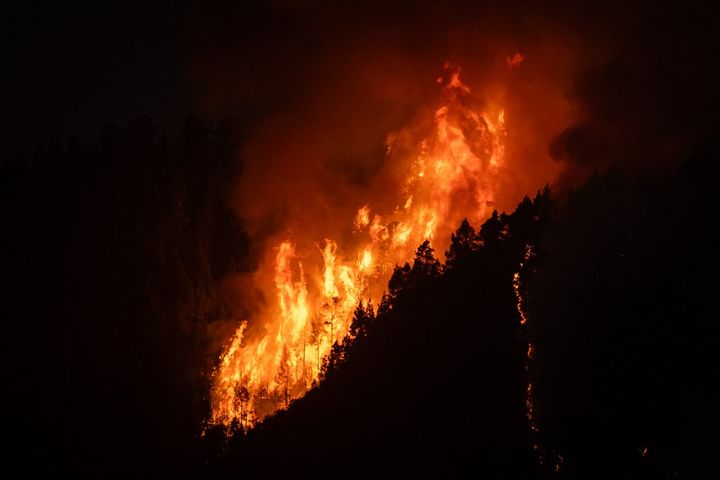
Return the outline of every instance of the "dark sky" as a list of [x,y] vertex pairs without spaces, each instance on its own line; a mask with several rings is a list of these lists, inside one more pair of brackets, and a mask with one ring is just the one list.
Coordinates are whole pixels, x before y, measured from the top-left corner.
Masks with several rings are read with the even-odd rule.
[[27,151],[33,149],[35,142],[66,137],[75,132],[84,137],[94,135],[106,121],[124,123],[137,115],[150,114],[158,123],[172,127],[191,109],[185,73],[182,31],[184,19],[183,9],[169,6],[173,2],[151,2],[130,6],[130,2],[104,2],[12,2],[2,9],[4,44],[10,51],[5,58],[4,76],[7,81],[5,89],[4,115],[10,125],[9,138],[2,149]]
[[[32,151],[37,142],[66,137],[73,133],[89,139],[107,122],[124,123],[139,115],[148,114],[163,128],[174,131],[188,114],[250,117],[278,110],[292,111],[300,103],[314,97],[339,98],[327,90],[363,95],[348,79],[358,74],[357,64],[368,63],[368,69],[395,69],[410,78],[425,70],[430,80],[445,58],[472,58],[479,71],[495,46],[476,39],[497,38],[499,43],[528,50],[553,40],[564,49],[557,56],[574,55],[577,77],[566,93],[584,110],[583,133],[574,135],[569,149],[557,144],[554,153],[568,160],[577,146],[598,137],[586,132],[602,125],[600,137],[616,137],[627,143],[625,132],[648,137],[665,136],[669,130],[700,130],[714,118],[710,112],[717,104],[716,72],[717,40],[712,27],[712,15],[691,3],[671,6],[648,2],[604,2],[571,6],[559,1],[525,6],[522,2],[339,2],[288,0],[270,0],[253,2],[199,3],[179,2],[16,2],[3,8],[4,82],[3,112],[8,124],[1,158]],[[407,82],[401,91],[414,88]]]

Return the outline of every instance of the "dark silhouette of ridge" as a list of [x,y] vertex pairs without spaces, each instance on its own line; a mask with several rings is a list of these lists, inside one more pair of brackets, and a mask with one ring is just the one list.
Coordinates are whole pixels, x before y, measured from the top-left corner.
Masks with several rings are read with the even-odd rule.
[[[75,139],[43,145],[33,156],[0,166],[0,250],[3,270],[3,373],[8,464],[25,474],[70,473],[82,476],[171,478],[243,476],[475,476],[489,478],[714,478],[720,476],[716,459],[720,457],[716,359],[720,344],[716,309],[718,286],[718,145],[705,145],[671,175],[636,177],[616,168],[595,175],[563,199],[545,190],[510,214],[496,213],[476,230],[466,221],[457,228],[442,266],[430,244],[420,245],[415,260],[396,269],[382,302],[358,309],[350,338],[335,347],[318,388],[251,431],[228,438],[217,428],[201,433],[207,417],[210,373],[219,353],[208,332],[230,315],[219,283],[228,273],[252,270],[251,243],[241,222],[224,205],[240,166],[234,160],[240,139],[230,123],[211,125],[190,118],[178,138],[167,138],[145,117],[123,127],[109,126],[91,143]],[[527,325],[521,326],[515,287],[522,296]],[[532,383],[533,421],[527,418],[528,381]],[[528,361],[528,341],[535,347]]]
[[227,452],[212,466],[218,475],[237,474],[261,475],[271,464],[273,473],[304,476],[421,475],[429,472],[455,476],[476,472],[512,477],[534,477],[542,471],[533,451],[533,439],[526,415],[525,398],[527,383],[525,368],[527,344],[522,335],[513,280],[529,244],[536,242],[548,220],[549,194],[547,189],[532,201],[526,198],[512,215],[494,213],[477,234],[465,220],[453,237],[446,267],[438,261],[428,241],[421,245],[412,264],[397,267],[389,282],[389,289],[374,319],[366,307],[359,306],[354,323],[366,326],[366,333],[351,336],[341,345],[337,345],[327,362],[323,383],[304,397],[248,433],[230,439]]
[[[220,477],[236,474],[261,475],[265,472],[303,476],[434,475],[455,476],[474,474],[491,478],[696,478],[716,472],[720,446],[712,434],[720,424],[715,390],[718,374],[713,365],[720,341],[713,300],[717,289],[717,249],[718,203],[709,172],[717,173],[717,150],[708,147],[684,164],[673,176],[632,178],[615,169],[592,176],[584,186],[558,202],[546,189],[532,201],[525,199],[511,215],[495,213],[477,232],[465,221],[453,236],[445,266],[438,264],[428,243],[420,246],[413,264],[398,266],[366,335],[335,347],[323,384],[249,433],[231,438],[220,454],[209,458],[210,471]],[[517,272],[527,326],[521,326],[513,282]],[[532,383],[532,425],[527,416],[528,382]],[[528,359],[527,343],[533,343],[532,359]]]

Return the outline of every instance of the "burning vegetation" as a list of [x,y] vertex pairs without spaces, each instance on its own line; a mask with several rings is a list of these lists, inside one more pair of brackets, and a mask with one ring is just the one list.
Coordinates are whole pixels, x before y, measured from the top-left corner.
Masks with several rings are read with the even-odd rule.
[[[341,344],[348,335],[355,309],[381,304],[385,288],[395,266],[410,260],[418,245],[429,242],[440,251],[444,251],[451,233],[464,217],[476,223],[483,221],[495,210],[500,177],[512,175],[505,164],[506,121],[503,106],[480,98],[460,79],[460,68],[446,63],[439,102],[428,129],[410,128],[388,135],[386,146],[387,162],[407,173],[391,196],[395,199],[393,209],[376,209],[372,200],[359,208],[354,218],[347,218],[343,242],[327,238],[313,250],[300,252],[291,237],[273,247],[275,254],[273,285],[276,297],[258,319],[261,326],[253,335],[247,335],[247,324],[242,322],[222,355],[214,376],[211,423],[229,426],[236,421],[244,430],[301,396],[319,380],[334,346]],[[512,67],[520,65],[523,55],[515,54]]]

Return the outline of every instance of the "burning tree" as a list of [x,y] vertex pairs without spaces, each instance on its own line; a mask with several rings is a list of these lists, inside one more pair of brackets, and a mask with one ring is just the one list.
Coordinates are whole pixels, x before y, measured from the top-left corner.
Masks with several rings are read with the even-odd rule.
[[[462,262],[462,251],[475,249],[483,242],[503,241],[508,220],[494,211],[478,237],[466,220],[454,231],[464,217],[482,222],[491,212],[500,188],[499,178],[505,171],[505,114],[502,107],[486,100],[481,102],[460,79],[460,69],[448,64],[439,102],[430,117],[432,127],[422,130],[414,127],[389,135],[386,150],[388,165],[404,166],[404,178],[399,179],[394,208],[373,208],[373,201],[366,202],[347,223],[347,241],[342,244],[328,238],[318,247],[320,254],[314,261],[310,252],[299,252],[296,242],[284,239],[275,250],[273,285],[277,298],[255,321],[263,326],[248,336],[242,327],[226,347],[215,375],[212,400],[212,422],[227,424],[240,415],[247,415],[251,425],[302,395],[342,358],[349,339],[360,338],[364,333],[362,322],[373,313],[357,309],[361,299],[380,301],[381,310],[386,308],[397,291],[407,285],[442,275],[442,263],[435,256],[435,248],[445,251],[447,238],[454,232],[448,252],[448,265]],[[278,394],[276,404],[258,408],[256,399],[263,384]],[[249,401],[237,401],[237,383],[242,380],[249,393]],[[415,252],[412,268],[407,262]],[[387,284],[388,296],[383,295]]]

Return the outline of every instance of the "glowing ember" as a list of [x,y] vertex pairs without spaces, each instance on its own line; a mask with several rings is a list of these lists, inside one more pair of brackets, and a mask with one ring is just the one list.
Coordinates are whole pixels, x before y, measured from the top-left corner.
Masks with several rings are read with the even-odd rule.
[[524,57],[521,53],[517,52],[512,56],[506,57],[506,62],[509,68],[514,68],[519,67],[522,62],[524,61]]
[[452,233],[464,217],[480,224],[492,212],[504,165],[505,115],[502,108],[485,102],[482,110],[475,109],[471,89],[460,80],[460,70],[449,66],[439,105],[434,111],[433,128],[418,137],[416,128],[389,135],[386,152],[388,164],[405,166],[407,174],[399,187],[394,208],[375,210],[370,202],[359,208],[355,217],[348,219],[348,240],[341,245],[329,238],[313,252],[302,252],[307,268],[300,262],[293,241],[284,241],[277,247],[274,269],[275,299],[266,312],[253,320],[261,329],[251,334],[243,322],[225,349],[214,376],[211,423],[229,426],[235,421],[246,429],[303,395],[319,378],[323,359],[328,355],[334,342],[341,342],[348,332],[353,312],[361,300],[377,303],[396,264],[410,260],[417,246],[427,239],[432,241],[436,251],[443,252]]
[[[517,302],[517,308],[520,318],[520,325],[525,326],[528,320],[524,309],[524,301],[520,286],[520,271],[513,274],[513,286]],[[527,392],[525,401],[526,409],[526,416],[530,425],[531,430],[538,431],[534,413],[534,386],[532,382],[528,382],[527,387]],[[534,257],[534,252],[531,245],[526,245],[523,260],[519,266],[521,270],[526,263]],[[525,370],[527,371],[529,366],[529,362],[534,358],[534,345],[528,341]]]

